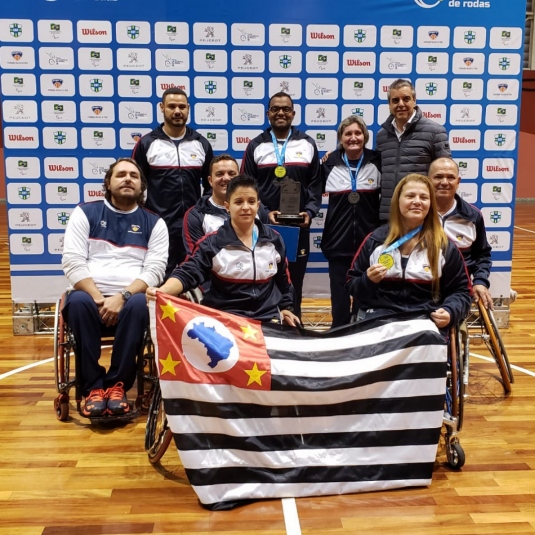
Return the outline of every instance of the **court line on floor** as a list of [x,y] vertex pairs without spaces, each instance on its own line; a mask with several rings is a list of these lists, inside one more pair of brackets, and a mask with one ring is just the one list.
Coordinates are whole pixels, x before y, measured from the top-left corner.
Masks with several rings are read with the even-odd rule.
[[281,499],[283,510],[283,514],[285,522],[286,530],[287,535],[301,535],[301,531],[295,498],[284,498]]
[[535,231],[531,230],[516,226],[514,226],[514,229],[517,229],[531,233],[534,233],[535,235]]
[[[510,363],[511,368],[531,376],[535,378],[535,372],[533,372],[524,368],[511,364]],[[494,363],[495,362],[494,358],[485,356],[470,352],[469,355],[484,360]]]
[[54,359],[54,357],[52,357],[42,361],[38,361],[10,371],[0,375],[0,380],[1,380],[10,376],[32,368],[46,363],[52,362]]

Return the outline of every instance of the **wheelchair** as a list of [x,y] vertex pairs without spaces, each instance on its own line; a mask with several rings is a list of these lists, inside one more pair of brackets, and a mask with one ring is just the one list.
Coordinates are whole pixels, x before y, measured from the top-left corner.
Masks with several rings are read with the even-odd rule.
[[508,394],[512,391],[512,383],[514,383],[514,378],[512,370],[507,354],[494,314],[491,309],[486,309],[479,300],[472,308],[466,320],[467,329],[468,329],[469,340],[475,343],[484,343],[491,355],[495,361],[499,371],[505,393]]
[[[59,421],[66,421],[69,416],[70,404],[69,406],[71,388],[75,387],[75,398],[77,410],[81,417],[88,418],[82,412],[82,391],[80,372],[81,368],[79,351],[72,331],[64,320],[61,312],[63,308],[67,294],[65,292],[56,303],[54,326],[54,360],[56,389],[58,394],[54,401],[54,410]],[[137,353],[137,396],[131,411],[124,415],[106,415],[90,418],[90,420],[121,419],[131,419],[137,416],[142,408],[146,408],[151,391],[145,392],[145,383],[149,382],[152,391],[154,383],[151,379],[155,374],[154,349],[150,336],[150,332],[147,328]],[[102,346],[113,343],[114,328],[103,329]]]
[[[168,448],[172,440],[173,436],[172,432],[168,424],[167,417],[165,413],[162,395],[158,377],[158,369],[156,363],[153,368],[153,373],[148,376],[148,380],[152,382],[151,395],[148,413],[145,436],[145,450],[151,463],[155,464],[159,462]],[[202,299],[202,292],[197,288],[181,295],[180,297],[194,303],[200,303]],[[153,363],[157,362],[153,359]]]

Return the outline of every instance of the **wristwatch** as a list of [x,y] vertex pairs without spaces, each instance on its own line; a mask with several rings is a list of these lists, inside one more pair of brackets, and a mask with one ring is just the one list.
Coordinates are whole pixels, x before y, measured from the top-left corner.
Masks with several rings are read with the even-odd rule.
[[120,292],[125,303],[132,297],[132,293],[129,291],[125,289]]

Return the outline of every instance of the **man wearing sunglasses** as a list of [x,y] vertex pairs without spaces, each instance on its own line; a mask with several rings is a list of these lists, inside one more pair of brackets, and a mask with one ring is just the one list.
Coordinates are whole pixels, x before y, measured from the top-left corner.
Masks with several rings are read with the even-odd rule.
[[268,208],[271,224],[280,224],[275,217],[280,214],[281,189],[280,185],[287,177],[300,184],[300,203],[299,214],[302,220],[297,224],[300,228],[296,262],[289,262],[289,270],[295,293],[295,301],[294,312],[299,318],[301,306],[303,281],[309,254],[310,240],[310,223],[319,211],[321,204],[321,180],[319,156],[315,143],[309,136],[291,126],[295,116],[293,101],[288,94],[281,92],[272,96],[268,106],[267,117],[271,126],[249,143],[243,159],[241,173],[256,178],[259,188],[260,200]]

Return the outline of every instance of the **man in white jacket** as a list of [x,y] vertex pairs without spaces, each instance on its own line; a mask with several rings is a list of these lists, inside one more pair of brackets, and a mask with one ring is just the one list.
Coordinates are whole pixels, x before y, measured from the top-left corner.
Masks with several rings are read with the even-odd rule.
[[[72,213],[66,230],[62,266],[73,288],[67,297],[62,313],[73,332],[81,357],[82,392],[86,399],[82,413],[89,417],[126,414],[130,409],[126,395],[136,379],[136,355],[149,321],[145,298],[146,287],[161,285],[167,261],[169,244],[168,231],[164,221],[142,206],[147,181],[137,163],[129,158],[121,158],[110,167],[104,179],[105,200],[81,204]],[[99,363],[102,327],[116,327],[111,363],[108,373]]]

